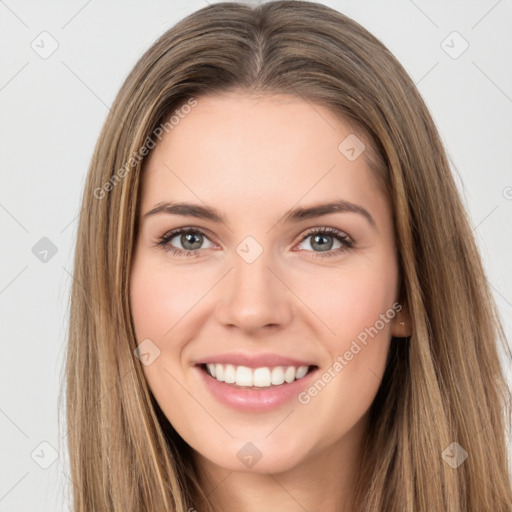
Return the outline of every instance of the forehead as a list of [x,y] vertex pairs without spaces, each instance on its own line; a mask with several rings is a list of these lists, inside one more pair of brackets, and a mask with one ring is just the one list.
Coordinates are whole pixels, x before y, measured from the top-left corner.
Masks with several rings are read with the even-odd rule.
[[[371,201],[378,192],[364,153],[354,159],[347,158],[345,141],[353,141],[356,136],[348,125],[326,107],[288,95],[254,95],[243,93],[227,93],[198,97],[196,105],[180,118],[150,153],[144,167],[142,202],[146,203],[170,199],[164,195],[169,194],[172,199],[195,200],[200,199],[211,204],[232,204],[245,207],[254,206],[261,211],[264,206],[263,200],[284,202],[292,204],[304,199],[312,202],[342,196],[346,199]],[[356,139],[362,143],[361,134]]]

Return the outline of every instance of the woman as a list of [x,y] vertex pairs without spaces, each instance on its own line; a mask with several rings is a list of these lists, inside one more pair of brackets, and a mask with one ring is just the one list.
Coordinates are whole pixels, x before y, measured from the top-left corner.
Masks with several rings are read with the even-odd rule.
[[254,7],[231,3],[215,4],[193,13],[159,38],[134,67],[118,94],[97,144],[86,183],[77,241],[67,366],[69,448],[74,489],[74,510],[205,510],[456,511],[511,510],[512,496],[505,440],[509,395],[497,354],[497,343],[505,340],[472,234],[435,125],[421,97],[401,65],[377,39],[349,18],[318,3],[277,1]]

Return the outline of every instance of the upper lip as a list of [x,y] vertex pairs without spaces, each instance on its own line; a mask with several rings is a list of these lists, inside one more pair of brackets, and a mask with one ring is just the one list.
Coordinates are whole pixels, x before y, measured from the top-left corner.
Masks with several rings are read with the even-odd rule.
[[314,366],[314,364],[310,362],[293,358],[287,356],[269,353],[259,354],[235,353],[227,353],[223,354],[213,355],[196,361],[194,364],[198,365],[205,364],[231,364],[235,366],[244,366],[252,368],[281,366],[292,366],[296,367],[305,366]]

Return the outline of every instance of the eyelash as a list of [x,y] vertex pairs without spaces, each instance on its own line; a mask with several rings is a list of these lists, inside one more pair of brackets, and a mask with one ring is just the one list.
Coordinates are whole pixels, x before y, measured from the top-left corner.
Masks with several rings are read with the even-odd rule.
[[[303,242],[312,235],[318,234],[332,236],[342,243],[340,248],[323,252],[307,251],[316,253],[313,257],[329,257],[338,255],[353,248],[355,244],[352,239],[342,232],[334,228],[326,227],[321,228],[314,228],[306,232],[298,244]],[[202,249],[194,250],[179,249],[169,245],[170,240],[178,235],[185,234],[200,234],[208,238],[208,236],[201,228],[178,228],[167,233],[160,237],[155,244],[174,255],[189,257],[196,257]]]

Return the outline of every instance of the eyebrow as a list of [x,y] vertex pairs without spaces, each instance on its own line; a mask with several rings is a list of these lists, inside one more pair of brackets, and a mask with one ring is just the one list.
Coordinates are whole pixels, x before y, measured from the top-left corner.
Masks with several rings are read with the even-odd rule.
[[[331,202],[314,204],[308,207],[298,207],[290,210],[285,213],[279,223],[290,223],[315,218],[334,213],[354,213],[362,215],[374,229],[377,229],[376,222],[370,213],[363,207],[345,200],[339,200]],[[225,223],[225,219],[221,212],[212,207],[183,202],[175,202],[167,201],[159,203],[152,209],[144,214],[144,218],[153,215],[161,213],[193,217],[211,221],[217,223]]]

